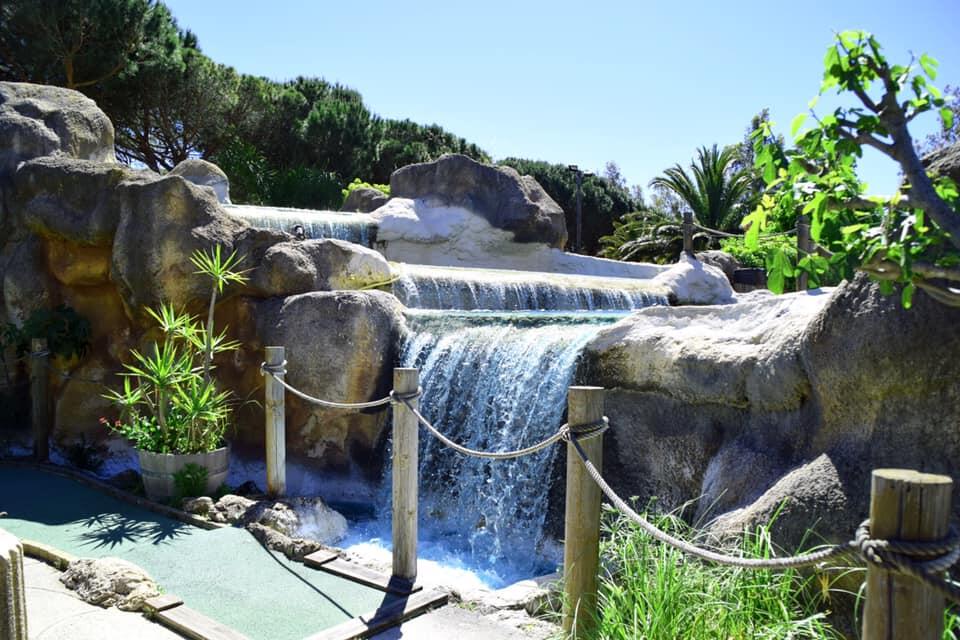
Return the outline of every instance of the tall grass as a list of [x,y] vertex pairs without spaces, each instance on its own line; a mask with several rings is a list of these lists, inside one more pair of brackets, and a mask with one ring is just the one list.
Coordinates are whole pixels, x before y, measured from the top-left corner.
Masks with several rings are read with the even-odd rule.
[[[829,624],[823,611],[822,591],[817,577],[801,575],[797,570],[761,571],[711,565],[688,558],[678,551],[654,540],[622,516],[608,513],[605,519],[606,536],[601,551],[603,566],[599,594],[600,613],[597,637],[606,640],[629,640],[838,639],[844,637]],[[771,557],[773,548],[767,527],[761,527],[755,532],[744,537],[742,555],[753,557]],[[677,536],[692,540],[696,532],[677,515],[652,516],[655,525]]]

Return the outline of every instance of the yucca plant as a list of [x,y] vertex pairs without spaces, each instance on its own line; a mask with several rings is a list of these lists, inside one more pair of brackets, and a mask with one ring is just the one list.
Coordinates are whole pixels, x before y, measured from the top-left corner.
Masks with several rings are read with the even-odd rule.
[[208,252],[197,251],[190,258],[200,274],[209,277],[212,282],[207,322],[202,325],[196,317],[163,302],[157,309],[147,309],[148,315],[156,321],[163,337],[145,353],[131,350],[132,362],[124,365],[122,389],[108,392],[105,396],[120,409],[121,419],[112,423],[104,419],[103,423],[132,441],[138,449],[155,453],[176,453],[181,454],[209,452],[222,446],[230,409],[231,393],[218,388],[212,377],[214,355],[236,349],[241,345],[226,338],[226,329],[216,334],[214,327],[214,310],[218,296],[229,283],[244,283],[247,277],[235,267],[242,261],[234,252],[224,258],[219,246]]

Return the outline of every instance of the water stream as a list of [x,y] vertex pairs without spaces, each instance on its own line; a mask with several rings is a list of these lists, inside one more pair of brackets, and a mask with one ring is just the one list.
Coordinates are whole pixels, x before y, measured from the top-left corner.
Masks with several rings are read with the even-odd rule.
[[376,235],[376,225],[371,222],[367,214],[248,205],[223,205],[227,212],[246,221],[254,227],[282,230],[297,236],[301,234],[304,239],[330,238],[344,240],[370,247]]

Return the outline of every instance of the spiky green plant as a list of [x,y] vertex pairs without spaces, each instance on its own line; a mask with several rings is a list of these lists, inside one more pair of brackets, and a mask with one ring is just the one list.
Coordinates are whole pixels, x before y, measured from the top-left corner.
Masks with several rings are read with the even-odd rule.
[[736,149],[728,146],[721,150],[715,144],[711,148],[703,147],[697,150],[697,159],[690,166],[690,173],[678,164],[664,171],[664,175],[656,177],[650,182],[650,186],[663,188],[675,193],[692,212],[696,221],[706,227],[723,231],[737,231],[740,221],[747,212],[741,210],[741,205],[751,186],[751,175],[745,170],[733,170],[737,159]]

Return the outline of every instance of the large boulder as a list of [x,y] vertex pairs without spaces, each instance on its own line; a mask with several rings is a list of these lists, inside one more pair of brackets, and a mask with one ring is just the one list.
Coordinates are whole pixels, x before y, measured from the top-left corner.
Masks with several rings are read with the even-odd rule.
[[348,212],[354,212],[369,213],[384,205],[389,200],[389,196],[378,190],[370,187],[361,187],[351,191],[348,195],[339,211]]
[[188,181],[199,186],[210,187],[213,191],[219,203],[230,204],[229,189],[229,178],[216,164],[200,159],[191,158],[178,163],[168,174],[182,177]]
[[47,273],[42,242],[36,236],[29,236],[17,242],[8,243],[0,256],[4,263],[2,278],[3,303],[5,308],[6,320],[20,326],[34,310],[41,308],[50,308],[56,304],[55,295],[56,291],[55,280]]
[[22,83],[0,82],[0,176],[10,174],[22,162],[42,156],[62,156],[99,162],[115,162],[114,141],[114,130],[111,122],[93,101],[76,91],[51,86]]
[[233,250],[235,238],[247,227],[246,223],[226,213],[220,206],[212,190],[195,185],[178,176],[166,176],[151,182],[124,184],[123,206],[114,239],[111,274],[132,316],[142,318],[144,306],[156,307],[162,300],[180,308],[195,305],[209,296],[210,282],[198,274],[189,257],[196,250],[208,250],[219,245],[227,255]]
[[[307,394],[326,400],[345,402],[362,402],[386,396],[392,385],[392,371],[397,355],[396,350],[404,330],[403,308],[393,295],[377,291],[364,292],[315,292],[261,302],[257,314],[258,331],[264,344],[286,346],[287,382]],[[348,467],[352,459],[369,468],[373,465],[372,455],[388,415],[385,407],[356,413],[322,408],[288,395],[287,422],[288,451],[319,459],[328,467]]]
[[804,292],[782,296],[752,295],[737,304],[710,308],[648,308],[604,331],[588,347],[579,380],[608,387],[606,408],[612,427],[605,441],[605,467],[617,491],[645,499],[657,496],[665,509],[700,497],[696,518],[725,514],[715,527],[721,532],[753,527],[772,515],[775,504],[787,499],[783,523],[774,530],[787,548],[799,545],[807,526],[832,539],[848,539],[867,509],[870,470],[881,467],[903,467],[960,476],[960,432],[947,426],[960,423],[960,312],[918,295],[911,310],[901,309],[897,296],[885,297],[863,276],[829,293]]
[[250,275],[251,289],[261,296],[286,296],[313,291],[344,289],[358,289],[384,283],[391,279],[392,271],[389,264],[380,253],[353,243],[332,239],[280,242],[269,247]]
[[26,228],[43,237],[61,239],[80,245],[110,247],[120,219],[126,193],[119,185],[127,182],[142,183],[157,179],[157,175],[146,171],[136,171],[122,165],[63,157],[47,157],[28,162],[19,169],[14,177],[15,193],[14,209],[18,212],[21,222]]
[[464,155],[448,154],[433,162],[409,165],[397,170],[390,176],[391,197],[426,200],[436,207],[460,207],[484,218],[494,227],[512,232],[515,241],[543,243],[562,249],[567,239],[564,212],[531,176],[522,176],[513,168],[481,164]]

